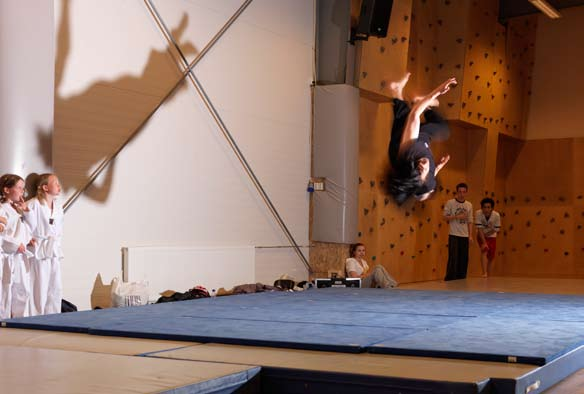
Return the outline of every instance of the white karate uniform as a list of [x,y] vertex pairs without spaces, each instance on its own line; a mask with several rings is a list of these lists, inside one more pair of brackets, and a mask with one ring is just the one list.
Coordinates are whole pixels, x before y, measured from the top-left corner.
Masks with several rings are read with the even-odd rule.
[[64,215],[62,207],[55,201],[53,201],[53,211],[46,203],[42,203],[35,197],[27,202],[29,211],[24,213],[25,221],[29,227],[36,244],[30,249],[34,255],[31,259],[31,272],[32,294],[31,311],[33,315],[41,315],[61,312],[62,291],[61,272],[61,261],[63,257],[61,245]]
[[[9,297],[10,290],[11,274],[11,270],[8,264],[4,258],[4,254],[1,247],[5,231],[5,228],[0,234],[0,319],[6,319],[10,318],[10,307],[11,297]],[[0,216],[6,219],[7,215],[0,204]]]
[[20,253],[17,250],[20,244],[27,245],[31,239],[31,234],[28,225],[21,220],[21,215],[8,202],[1,205],[8,221],[2,242],[2,251],[3,277],[9,276],[4,280],[3,289],[3,303],[6,309],[4,313],[11,317],[25,317],[30,315],[30,268],[29,257],[33,255],[30,252]]

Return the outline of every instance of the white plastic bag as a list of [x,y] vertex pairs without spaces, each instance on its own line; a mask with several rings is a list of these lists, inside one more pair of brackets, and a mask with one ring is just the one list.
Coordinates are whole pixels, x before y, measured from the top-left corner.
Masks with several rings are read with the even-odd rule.
[[121,307],[145,305],[148,303],[149,295],[148,282],[141,281],[139,282],[121,282],[118,278],[114,278],[112,282],[111,295],[112,303],[111,307]]

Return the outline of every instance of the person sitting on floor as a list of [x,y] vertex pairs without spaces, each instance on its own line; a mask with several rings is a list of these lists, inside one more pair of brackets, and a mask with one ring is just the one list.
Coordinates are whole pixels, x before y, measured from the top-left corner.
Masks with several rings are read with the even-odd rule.
[[391,277],[384,267],[378,264],[374,266],[370,273],[368,264],[364,259],[366,251],[365,246],[361,243],[357,243],[350,246],[350,257],[346,259],[345,269],[348,278],[361,278],[361,287],[374,288],[392,288],[397,286],[397,282]]

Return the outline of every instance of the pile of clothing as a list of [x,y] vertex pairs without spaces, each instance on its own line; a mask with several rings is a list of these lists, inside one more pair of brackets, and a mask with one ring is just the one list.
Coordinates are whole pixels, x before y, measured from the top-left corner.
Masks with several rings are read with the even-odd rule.
[[297,283],[292,278],[287,275],[283,275],[275,281],[273,286],[260,283],[250,284],[244,284],[238,285],[229,290],[220,287],[215,293],[214,288],[211,293],[203,286],[196,286],[183,293],[170,290],[163,292],[156,303],[161,303],[206,298],[213,296],[224,296],[240,294],[246,294],[273,291],[303,291],[310,283],[305,281]]

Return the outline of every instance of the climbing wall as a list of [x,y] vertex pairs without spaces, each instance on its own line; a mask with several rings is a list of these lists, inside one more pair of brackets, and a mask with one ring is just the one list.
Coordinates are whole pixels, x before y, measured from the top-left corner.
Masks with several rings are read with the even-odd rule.
[[500,202],[500,208],[504,225],[500,238],[501,244],[495,274],[511,276],[560,277],[584,277],[584,226],[584,169],[579,164],[584,157],[584,139],[563,139],[520,142],[503,139],[500,150],[506,152],[499,155],[498,162],[506,176],[496,183],[504,187],[503,197]]
[[574,163],[574,172],[572,176],[573,189],[572,192],[573,216],[572,217],[573,221],[571,231],[574,242],[574,247],[572,252],[573,266],[578,276],[584,276],[584,187],[584,170],[581,165],[584,161],[584,138],[573,139]]
[[[537,16],[515,18],[504,25],[498,23],[498,0],[395,0],[388,35],[382,39],[373,38],[358,44],[358,83],[361,90],[360,119],[359,240],[366,245],[369,262],[383,264],[400,283],[443,278],[447,257],[448,224],[442,220],[443,204],[454,196],[454,186],[461,181],[469,184],[468,199],[477,211],[481,198],[492,197],[503,215],[503,229],[499,242],[499,254],[495,275],[524,275],[532,261],[535,275],[559,274],[558,267],[546,263],[546,255],[565,263],[571,276],[578,273],[575,256],[584,252],[579,243],[584,237],[577,219],[584,222],[583,209],[577,204],[584,204],[565,184],[584,186],[577,173],[561,171],[560,167],[584,154],[583,142],[569,146],[573,154],[564,156],[561,164],[537,169],[543,178],[565,173],[561,179],[551,179],[549,189],[544,181],[534,185],[529,163],[542,155],[549,158],[566,148],[561,142],[546,156],[546,146],[528,146],[523,143],[533,67]],[[406,99],[427,93],[445,79],[454,76],[460,83],[440,100],[439,110],[449,119],[452,132],[449,141],[432,144],[435,158],[450,154],[451,160],[439,176],[439,186],[432,200],[422,203],[411,201],[399,207],[386,195],[384,175],[388,167],[387,148],[393,115],[387,83],[404,75],[407,70],[413,73],[405,91]],[[470,254],[469,275],[478,275],[481,271],[479,250],[473,245]],[[359,0],[352,1],[353,15],[359,8]],[[556,234],[544,234],[546,228],[555,227]],[[331,258],[338,258],[338,251],[330,250]]]
[[501,133],[518,138],[523,138],[526,115],[529,101],[531,74],[533,67],[534,43],[537,24],[535,16],[520,17],[510,20],[505,27],[497,22],[497,1],[490,0],[472,1],[469,11],[465,42],[464,75],[461,88],[462,100],[458,119],[488,130],[486,159],[483,164],[485,176],[483,185],[474,185],[484,189],[485,195],[491,195],[494,190],[498,137]]
[[[411,201],[398,207],[385,191],[384,174],[389,165],[387,157],[388,126],[392,121],[392,104],[376,102],[363,97],[361,101],[360,136],[359,221],[359,241],[367,246],[369,262],[382,265],[400,282],[407,282],[436,279],[444,277],[447,254],[447,225],[442,218],[443,203],[454,196],[454,186],[461,181],[480,184],[483,176],[477,163],[484,163],[485,151],[486,130],[477,128],[466,128],[456,124],[451,125],[451,139],[446,143],[436,143],[433,150],[437,157],[456,151],[448,165],[449,170],[442,175],[441,182],[434,198],[422,203]],[[480,195],[480,190],[470,189],[469,200],[476,200]],[[479,272],[480,266],[470,265],[471,272]]]
[[[356,76],[358,85],[364,93],[373,96],[378,95],[388,97],[387,81],[392,81],[402,77],[406,70],[411,18],[412,0],[394,0],[387,36],[383,38],[370,37],[368,41],[357,42],[359,58],[356,69],[358,71]],[[353,14],[359,10],[354,7]]]
[[521,138],[525,138],[526,123],[530,100],[535,53],[535,43],[537,27],[537,15],[533,15],[513,19],[508,22],[507,47],[506,55],[507,63],[505,70],[508,78],[505,82],[506,86],[503,91],[502,126],[496,129],[501,133]]
[[[470,188],[467,198],[478,210],[480,200],[486,196],[497,198],[503,194],[508,184],[497,167],[499,134],[521,138],[528,94],[536,24],[530,17],[514,20],[505,27],[497,23],[497,0],[471,1],[413,0],[408,14],[407,2],[395,1],[398,12],[392,14],[390,33],[385,41],[373,39],[363,43],[359,81],[362,92],[360,120],[359,240],[367,246],[369,262],[383,264],[401,283],[443,278],[447,257],[448,224],[442,220],[443,204],[453,197],[455,184],[466,181]],[[452,159],[440,176],[438,189],[433,199],[423,203],[411,201],[399,207],[385,194],[383,174],[388,167],[387,147],[392,119],[392,106],[379,97],[387,95],[384,85],[385,68],[399,77],[404,55],[412,75],[405,93],[409,98],[426,93],[448,77],[455,76],[460,84],[440,100],[440,109],[451,122],[451,138],[446,142],[432,144],[436,159],[449,153]],[[481,273],[478,248],[472,246],[469,275],[477,275]],[[400,46],[402,36],[396,35],[396,25],[401,28],[408,20],[411,25],[408,34],[403,33],[409,44]],[[388,48],[379,49],[393,39],[392,58],[382,56]]]
[[[450,1],[414,0],[413,4],[411,37],[408,55],[408,69],[412,74],[409,93],[410,97],[426,94],[443,81],[451,77],[456,77],[458,81],[462,83],[464,67],[466,19],[469,12],[469,2]],[[461,90],[458,86],[441,99],[440,109],[447,119],[457,119],[461,106]]]

